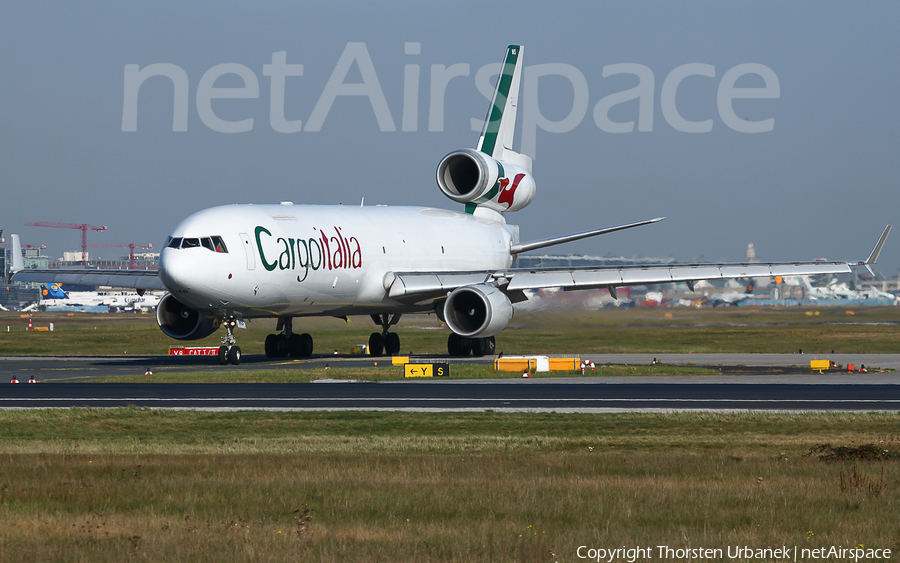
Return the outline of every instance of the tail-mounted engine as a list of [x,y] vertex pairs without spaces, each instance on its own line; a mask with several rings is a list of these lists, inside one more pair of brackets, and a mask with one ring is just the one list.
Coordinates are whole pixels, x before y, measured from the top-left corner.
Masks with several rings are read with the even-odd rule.
[[507,327],[513,316],[513,307],[508,297],[495,287],[484,284],[459,287],[451,292],[445,302],[443,312],[443,319],[454,333],[464,337],[487,337],[496,335]]
[[167,293],[160,301],[157,308],[157,322],[163,332],[169,337],[180,340],[196,340],[204,338],[214,333],[219,327],[221,323],[221,318],[207,315],[191,308],[178,301],[173,295]]
[[508,150],[507,154],[521,163],[501,162],[480,151],[468,148],[454,151],[443,158],[438,166],[436,174],[438,184],[442,192],[451,199],[457,202],[488,208],[499,212],[516,211],[525,207],[533,200],[536,191],[535,182],[530,173],[530,158]]

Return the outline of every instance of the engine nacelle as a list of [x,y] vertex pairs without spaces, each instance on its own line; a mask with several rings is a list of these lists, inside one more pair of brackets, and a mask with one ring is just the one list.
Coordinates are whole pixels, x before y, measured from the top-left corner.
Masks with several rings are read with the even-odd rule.
[[508,326],[513,316],[513,307],[508,297],[495,287],[483,284],[459,287],[449,294],[444,305],[443,316],[445,321],[454,333],[464,337],[487,337],[496,335]]
[[171,294],[167,293],[160,301],[157,307],[157,322],[162,331],[169,337],[180,340],[196,340],[204,338],[214,333],[219,327],[221,323],[221,318],[208,315],[193,309],[180,302]]
[[[471,203],[501,212],[521,210],[532,201],[536,192],[535,182],[529,171],[517,164],[498,161],[486,154],[474,149],[460,149],[449,154],[442,159],[437,169],[436,176],[439,187],[446,196],[459,203]],[[516,153],[507,153],[523,159],[528,158]]]

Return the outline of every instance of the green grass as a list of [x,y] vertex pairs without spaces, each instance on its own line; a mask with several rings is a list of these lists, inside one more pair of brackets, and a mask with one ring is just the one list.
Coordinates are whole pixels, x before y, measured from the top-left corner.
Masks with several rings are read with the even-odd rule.
[[333,561],[575,561],[577,547],[668,546],[679,547],[857,546],[900,549],[900,466],[892,462],[824,462],[809,453],[817,444],[851,445],[867,443],[899,448],[897,414],[685,414],[315,413],[211,413],[129,409],[1,411],[0,560],[5,561]]
[[[669,352],[795,353],[799,348],[808,353],[848,352],[861,353],[894,353],[900,344],[900,320],[897,307],[869,307],[852,309],[832,307],[822,308],[613,309],[593,312],[567,311],[518,313],[509,328],[497,336],[497,351],[507,354],[554,353],[590,354],[627,352],[654,354]],[[35,327],[54,323],[54,332],[26,332],[27,320],[14,313],[1,313],[0,318],[0,349],[4,355],[92,355],[165,354],[170,347],[183,345],[218,346],[223,331],[200,341],[185,343],[168,338],[157,328],[154,315],[90,314],[38,313],[34,318]],[[316,353],[327,354],[334,350],[349,355],[357,344],[366,343],[375,326],[368,318],[353,317],[349,323],[337,319],[323,318],[296,319],[295,329],[309,332],[314,336]],[[401,336],[401,353],[430,354],[446,353],[447,332],[433,316],[412,315],[406,317],[396,330]],[[251,321],[248,329],[235,331],[244,353],[262,354],[265,336],[274,331],[274,320]],[[10,327],[10,333],[2,330],[4,324]]]

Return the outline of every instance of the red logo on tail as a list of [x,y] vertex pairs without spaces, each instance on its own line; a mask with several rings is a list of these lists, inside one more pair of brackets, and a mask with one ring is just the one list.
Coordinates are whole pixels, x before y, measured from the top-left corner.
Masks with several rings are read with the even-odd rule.
[[512,206],[515,193],[521,180],[527,175],[525,174],[517,174],[514,179],[511,186],[509,186],[509,178],[503,178],[499,180],[501,189],[500,194],[497,201],[500,203],[507,203],[507,210]]

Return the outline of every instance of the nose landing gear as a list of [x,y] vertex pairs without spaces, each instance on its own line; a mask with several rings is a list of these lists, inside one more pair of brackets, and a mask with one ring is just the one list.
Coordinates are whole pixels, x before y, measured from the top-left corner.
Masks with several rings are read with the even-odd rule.
[[230,363],[233,365],[239,365],[241,360],[242,355],[240,347],[236,345],[236,340],[232,332],[237,325],[237,319],[233,316],[225,319],[223,323],[227,332],[226,336],[222,337],[222,345],[219,347],[217,357],[220,365],[224,365]]

